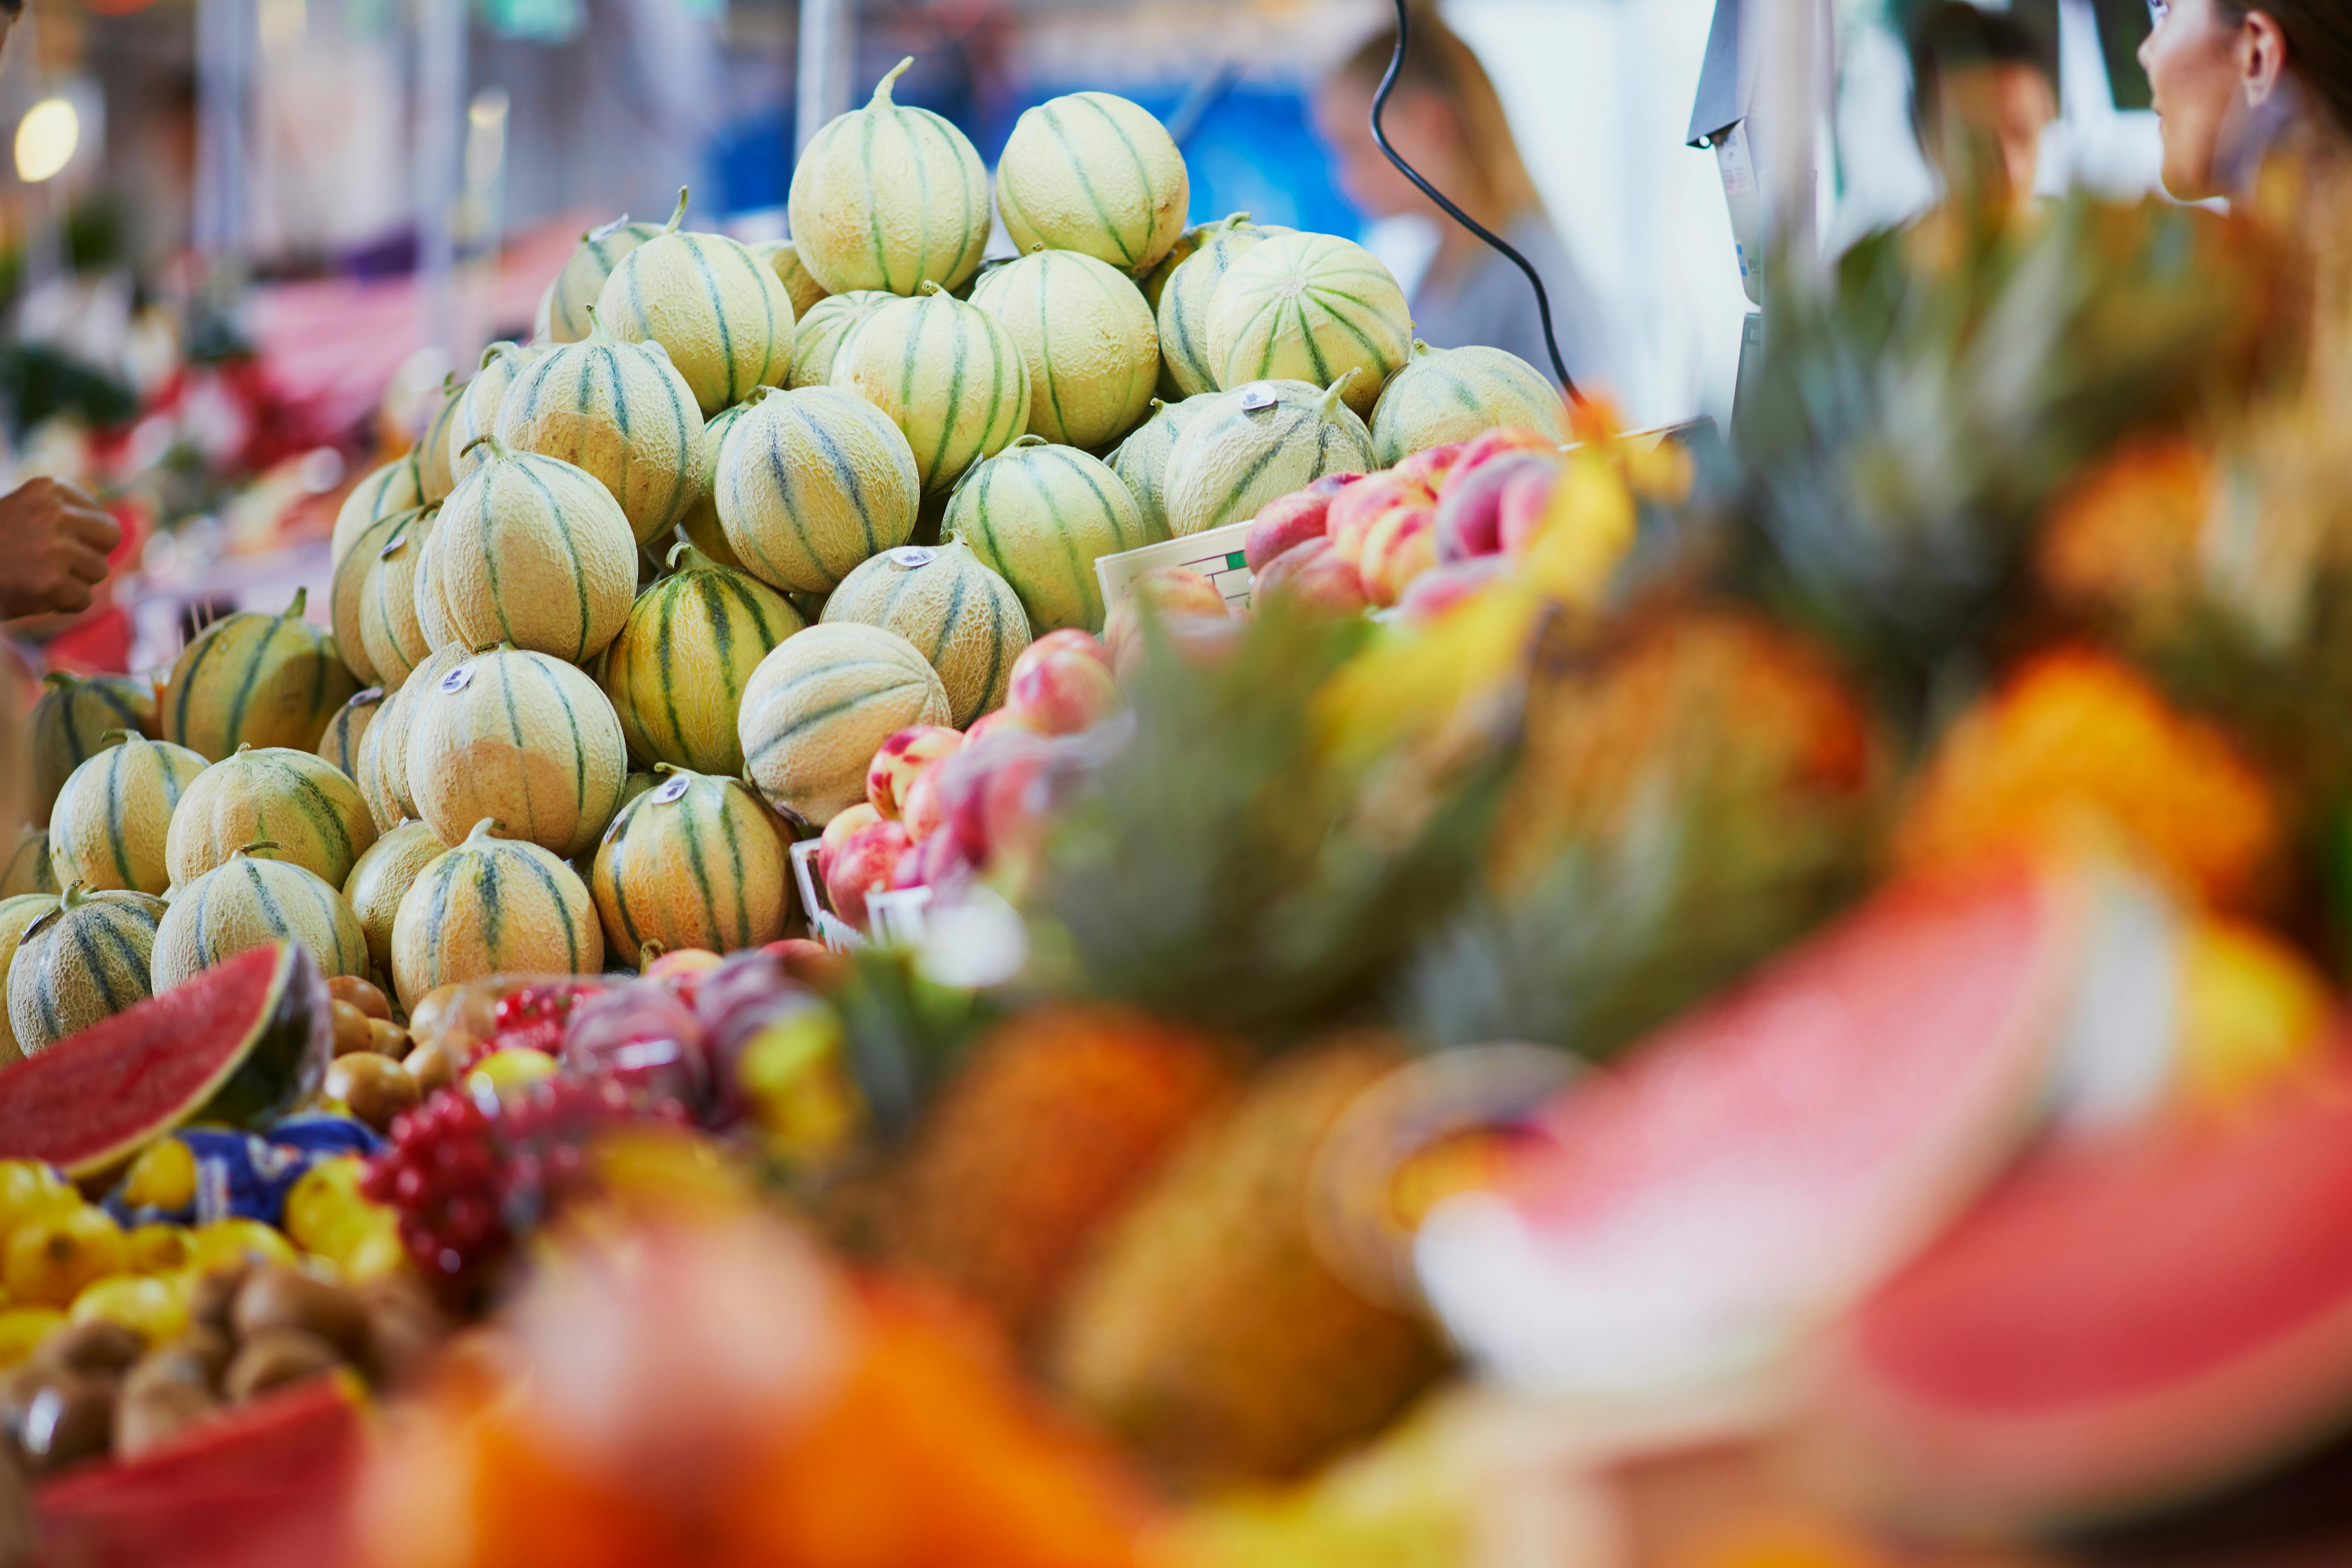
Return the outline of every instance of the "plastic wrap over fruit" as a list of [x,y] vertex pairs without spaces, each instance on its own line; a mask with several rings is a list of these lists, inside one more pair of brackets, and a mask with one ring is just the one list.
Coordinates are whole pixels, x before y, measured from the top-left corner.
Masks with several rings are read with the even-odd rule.
[[566,1026],[562,1053],[564,1070],[580,1077],[612,1080],[639,1098],[677,1104],[698,1118],[711,1100],[712,1080],[707,1038],[700,1020],[670,986],[657,980],[636,980],[614,986],[576,1005]]
[[420,999],[411,1013],[407,1027],[417,1047],[450,1046],[454,1057],[467,1060],[493,1049],[530,1047],[554,1054],[560,1051],[564,1024],[573,1005],[601,993],[614,982],[603,977],[572,973],[499,973],[475,981],[440,987]]
[[731,953],[701,979],[695,1009],[702,1026],[712,1078],[711,1093],[702,1119],[706,1126],[722,1130],[739,1124],[753,1109],[740,1071],[745,1052],[770,1028],[824,1005],[809,990],[791,978],[782,955],[763,947]]

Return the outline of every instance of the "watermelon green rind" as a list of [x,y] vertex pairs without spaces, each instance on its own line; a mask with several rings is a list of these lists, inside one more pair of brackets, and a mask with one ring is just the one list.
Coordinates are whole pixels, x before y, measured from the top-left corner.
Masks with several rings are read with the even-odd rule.
[[331,1050],[330,999],[316,963],[299,944],[284,943],[241,954],[176,987],[60,1041],[37,1057],[0,1068],[0,1159],[46,1160],[77,1181],[106,1174],[174,1127],[196,1121],[257,1128],[297,1105],[317,1089]]

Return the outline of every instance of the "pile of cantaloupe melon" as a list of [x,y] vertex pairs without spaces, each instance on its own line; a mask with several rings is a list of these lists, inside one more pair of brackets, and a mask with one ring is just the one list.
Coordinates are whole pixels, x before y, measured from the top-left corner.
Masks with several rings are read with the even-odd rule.
[[[1416,351],[1403,293],[1380,261],[1349,240],[1228,220],[1187,230],[1187,168],[1169,132],[1139,105],[1100,91],[1055,98],[1021,116],[994,175],[948,121],[892,100],[901,66],[813,141],[790,185],[791,243],[754,247],[688,227],[686,193],[665,225],[620,221],[587,234],[544,294],[531,341],[493,344],[470,379],[448,384],[414,449],[361,479],[334,522],[329,636],[304,611],[229,616],[187,645],[159,694],[61,682],[37,716],[50,824],[0,870],[0,966],[10,972],[0,1054],[31,1048],[257,942],[288,936],[309,945],[329,974],[373,975],[408,1005],[436,986],[502,971],[592,971],[677,946],[743,947],[782,934],[788,844],[861,799],[875,747],[908,725],[969,726],[1003,704],[1013,663],[1034,636],[1103,629],[1097,558],[1250,518],[1265,500],[1503,424],[1564,432],[1561,405],[1539,373],[1507,355]],[[998,216],[1018,254],[983,260]]]

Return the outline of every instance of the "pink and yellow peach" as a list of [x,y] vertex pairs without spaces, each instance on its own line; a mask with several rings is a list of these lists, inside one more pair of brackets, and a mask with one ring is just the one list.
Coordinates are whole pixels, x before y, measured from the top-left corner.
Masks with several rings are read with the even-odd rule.
[[903,824],[886,820],[873,823],[853,832],[838,848],[825,875],[826,893],[840,919],[863,929],[867,920],[866,899],[871,892],[889,889],[900,857],[911,844]]
[[916,725],[891,735],[875,753],[866,774],[866,800],[885,820],[899,817],[905,793],[914,777],[935,761],[956,751],[966,742],[963,733],[947,726]]
[[1360,614],[1367,603],[1357,569],[1339,557],[1329,539],[1316,539],[1299,546],[1271,562],[1253,584],[1254,604],[1265,605],[1283,603],[1298,612],[1338,618]]
[[1415,507],[1393,507],[1380,514],[1364,536],[1357,566],[1367,600],[1377,605],[1392,605],[1415,577],[1435,564],[1433,507],[1423,505]]
[[1118,706],[1118,689],[1111,668],[1090,637],[1084,650],[1055,640],[1058,633],[1032,645],[1014,661],[1005,708],[1020,723],[1046,734],[1076,733],[1108,716]]
[[817,861],[818,877],[821,881],[828,875],[831,863],[847,839],[856,832],[883,820],[877,809],[868,802],[860,802],[843,810],[828,823],[820,837]]

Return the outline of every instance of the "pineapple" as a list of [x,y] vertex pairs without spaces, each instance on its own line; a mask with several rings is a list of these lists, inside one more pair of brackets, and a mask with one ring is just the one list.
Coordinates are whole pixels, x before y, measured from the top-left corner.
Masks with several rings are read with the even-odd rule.
[[1229,1115],[1198,1129],[1110,1232],[1100,1253],[1077,1281],[1051,1347],[1052,1377],[1066,1394],[1179,1481],[1192,1485],[1294,1475],[1380,1427],[1444,1368],[1445,1357],[1427,1323],[1368,1302],[1334,1275],[1315,1251],[1306,1225],[1314,1163],[1326,1132],[1351,1103],[1402,1059],[1384,1037],[1352,1036],[1302,1052],[1265,1069]]

